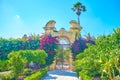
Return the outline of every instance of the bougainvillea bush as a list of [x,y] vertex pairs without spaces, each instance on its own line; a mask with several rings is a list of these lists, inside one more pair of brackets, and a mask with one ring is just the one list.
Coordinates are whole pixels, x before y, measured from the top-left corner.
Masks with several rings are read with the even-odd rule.
[[81,52],[83,52],[86,47],[87,49],[87,44],[86,46],[87,43],[94,44],[95,44],[95,41],[82,38],[77,38],[79,39],[75,40],[76,41],[72,44],[71,49],[74,61],[76,56],[76,55],[80,53]]
[[41,36],[40,39],[40,48],[41,50],[45,50],[45,51],[48,55],[48,57],[46,59],[46,66],[51,64],[54,60],[54,56],[56,55],[56,50],[58,46],[58,44],[57,46],[58,40],[54,37],[53,37],[50,35],[43,35],[45,36]]

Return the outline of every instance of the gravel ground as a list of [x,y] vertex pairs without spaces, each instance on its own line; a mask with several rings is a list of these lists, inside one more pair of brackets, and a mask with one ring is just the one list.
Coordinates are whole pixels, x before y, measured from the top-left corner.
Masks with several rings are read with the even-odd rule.
[[47,74],[42,80],[78,80],[76,72],[64,71],[62,71],[58,70],[60,71],[56,70],[54,71],[49,71]]

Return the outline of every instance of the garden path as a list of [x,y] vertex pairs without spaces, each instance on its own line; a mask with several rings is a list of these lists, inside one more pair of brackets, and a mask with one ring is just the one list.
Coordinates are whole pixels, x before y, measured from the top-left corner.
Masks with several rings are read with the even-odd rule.
[[76,72],[67,71],[59,70],[55,70],[53,71],[48,71],[47,75],[41,80],[78,80]]

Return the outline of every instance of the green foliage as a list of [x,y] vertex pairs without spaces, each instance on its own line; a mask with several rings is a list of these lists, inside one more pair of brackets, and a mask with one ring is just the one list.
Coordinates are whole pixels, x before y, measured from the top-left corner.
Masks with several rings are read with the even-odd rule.
[[8,60],[0,60],[0,71],[5,71],[9,70]]
[[[75,11],[77,10],[76,14],[79,15],[80,15],[80,14],[83,10],[83,12],[87,10],[86,9],[85,6],[81,3],[80,2],[76,2],[73,7],[72,10]],[[79,11],[80,13],[78,13]]]
[[[74,63],[75,65],[76,71],[80,74],[78,75],[84,78],[87,76],[93,78],[94,76],[98,76],[99,77],[100,75],[103,80],[114,80],[117,75],[120,75],[120,28],[116,28],[118,29],[114,30],[114,33],[110,35],[106,36],[105,35],[101,36],[96,39],[96,43],[97,44],[93,45],[88,44],[88,48],[84,50],[86,51],[82,52],[84,53],[78,54],[77,59]],[[85,80],[87,79],[82,79]]]
[[95,44],[95,42],[91,37],[90,39],[90,35],[87,39],[81,38],[76,39],[72,45],[71,44],[71,48],[73,59],[74,61],[76,57],[79,53],[80,53],[84,51],[87,47],[87,44]]
[[22,74],[27,76],[31,74],[32,72],[33,71],[29,68],[25,68],[23,72],[24,73]]
[[39,43],[40,45],[40,41],[39,36],[33,35],[32,35],[28,37],[27,36],[22,38],[14,39],[12,38],[8,39],[0,38],[0,59],[7,59],[7,55],[12,51],[25,50],[29,49],[34,50],[41,48],[40,47]]
[[47,68],[42,68],[44,69],[41,69],[38,71],[29,76],[24,79],[25,80],[40,80],[47,72],[48,71]]
[[57,61],[61,61],[61,63],[64,59],[65,60],[69,61],[70,57],[70,48],[62,49],[60,46],[57,50],[56,48],[57,55],[56,53],[56,59]]
[[45,60],[47,56],[46,52],[43,50],[33,50],[35,51],[31,50],[24,50],[26,51],[20,50],[18,53],[24,58],[26,58],[27,62],[28,63],[32,62],[31,61],[42,64],[45,64],[46,61]]
[[72,51],[73,58],[75,58],[78,53],[83,52],[85,48],[87,48],[86,44],[86,40],[82,38],[77,38],[79,39],[75,40],[71,47],[71,51]]
[[79,75],[83,77],[81,78],[84,80],[92,80],[92,77],[87,75],[85,75],[87,74],[83,72],[79,72]]
[[11,70],[12,69],[14,73],[16,78],[19,76],[17,75],[21,75],[24,69],[24,67],[26,63],[30,63],[31,61],[40,63],[41,64],[45,64],[45,58],[47,57],[47,53],[46,55],[45,51],[41,50],[33,50],[35,51],[31,50],[21,50],[19,51],[12,51],[8,56],[9,62],[11,66]]
[[22,58],[21,55],[16,52],[12,51],[14,52],[11,52],[8,56],[10,65],[12,65],[11,68],[16,78],[19,76],[17,75],[19,75],[23,72],[25,63],[26,63],[26,59]]

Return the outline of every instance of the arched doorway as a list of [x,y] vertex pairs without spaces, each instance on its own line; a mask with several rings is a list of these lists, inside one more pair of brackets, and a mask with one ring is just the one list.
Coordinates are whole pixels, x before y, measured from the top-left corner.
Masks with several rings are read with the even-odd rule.
[[55,69],[60,70],[70,70],[70,66],[71,62],[70,63],[71,53],[70,46],[70,42],[69,38],[68,38],[64,36],[60,37],[58,39],[59,42],[58,45],[59,47],[57,51],[56,60],[56,64]]
[[58,37],[59,44],[58,45],[64,49],[68,48],[69,46],[70,48],[70,40],[66,37],[60,37],[59,39]]

